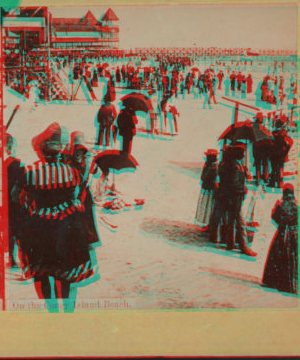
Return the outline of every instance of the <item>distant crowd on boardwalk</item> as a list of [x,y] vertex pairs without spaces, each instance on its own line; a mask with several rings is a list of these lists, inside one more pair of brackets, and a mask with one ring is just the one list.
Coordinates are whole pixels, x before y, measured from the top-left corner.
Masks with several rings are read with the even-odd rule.
[[[254,65],[250,65],[247,61],[237,61],[217,62],[206,64],[206,69],[200,68],[201,60],[188,57],[183,57],[160,56],[148,58],[141,56],[130,57],[88,56],[71,55],[59,56],[52,56],[48,63],[43,56],[33,55],[27,57],[25,61],[27,68],[43,67],[55,74],[65,73],[65,78],[68,78],[68,99],[74,99],[75,82],[82,77],[86,84],[93,100],[102,101],[96,98],[93,89],[103,77],[110,80],[113,86],[136,90],[146,91],[151,95],[158,93],[160,97],[180,96],[184,99],[187,94],[193,94],[195,98],[204,98],[203,107],[209,106],[216,103],[214,95],[224,89],[224,95],[245,99],[251,94],[255,94],[256,106],[270,110],[277,109],[287,100],[295,101],[297,90],[296,77],[292,73],[287,81],[284,63],[280,66],[276,61],[273,68],[268,70],[268,74],[261,79],[257,79],[257,83],[254,88],[253,73]],[[34,80],[30,74],[25,80],[20,74],[12,80],[6,75],[6,83],[20,92],[28,95],[30,88],[34,86],[37,93],[37,99],[45,97],[45,81],[41,81],[46,72],[41,71]]]
[[[50,62],[46,64],[44,57],[33,55],[26,58],[28,65],[33,67],[42,66],[47,67],[54,78],[49,75],[53,84],[51,93],[46,95],[45,83],[50,80],[44,79],[46,72],[40,74],[34,79],[29,76],[25,80],[21,77],[10,81],[6,75],[7,84],[18,91],[23,93],[35,108],[47,96],[54,100],[59,100],[63,99],[69,102],[75,101],[79,88],[83,88],[84,95],[91,102],[104,105],[105,94],[109,93],[110,98],[105,100],[114,104],[116,93],[124,90],[142,93],[150,97],[153,108],[153,112],[147,121],[147,131],[151,134],[177,135],[180,128],[180,113],[177,102],[191,97],[199,102],[199,107],[211,109],[218,104],[222,96],[229,97],[238,101],[254,100],[254,106],[265,111],[268,115],[264,121],[264,125],[270,130],[274,129],[275,122],[279,111],[290,111],[297,103],[297,80],[295,75],[284,68],[284,63],[275,63],[264,70],[267,74],[258,79],[254,64],[247,61],[216,61],[212,63],[202,64],[200,58],[196,59],[185,56],[177,57],[165,56],[149,57],[141,56],[123,57],[66,55],[62,56],[52,56]],[[106,121],[99,124],[101,135],[96,143],[101,145],[109,142],[111,132],[117,128],[117,122]],[[96,90],[101,84],[104,88],[101,94]],[[103,131],[107,132],[103,140]],[[293,116],[298,116],[296,111]]]

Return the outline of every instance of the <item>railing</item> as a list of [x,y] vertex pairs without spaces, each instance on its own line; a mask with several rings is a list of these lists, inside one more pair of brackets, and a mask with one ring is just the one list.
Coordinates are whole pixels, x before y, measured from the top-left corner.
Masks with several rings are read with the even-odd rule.
[[45,67],[27,67],[25,68],[20,67],[16,68],[10,69],[5,68],[5,84],[15,90],[21,94],[25,94],[25,89],[29,82],[33,80],[38,81],[40,90],[40,98],[43,99],[47,98],[47,86],[46,86],[48,78],[48,69]]

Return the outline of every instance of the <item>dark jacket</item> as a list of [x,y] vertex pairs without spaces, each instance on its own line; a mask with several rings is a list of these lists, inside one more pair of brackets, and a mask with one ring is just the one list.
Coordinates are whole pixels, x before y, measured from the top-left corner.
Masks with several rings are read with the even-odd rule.
[[216,188],[217,168],[217,163],[215,162],[213,163],[207,163],[205,164],[201,175],[202,187],[205,190],[212,190]]
[[136,125],[137,121],[136,117],[134,113],[124,109],[119,114],[117,118],[117,125],[119,130],[119,134],[124,137],[128,136],[132,136],[136,134]]
[[4,162],[4,166],[7,172],[7,194],[8,212],[9,230],[15,235],[18,233],[20,225],[21,207],[19,197],[25,182],[25,169],[23,165],[20,160],[12,157],[8,157]]
[[98,122],[105,127],[107,127],[111,126],[116,118],[117,114],[115,107],[113,104],[109,104],[109,105],[103,104],[100,108],[97,117]]
[[291,147],[293,141],[292,139],[288,137],[286,130],[282,129],[279,130],[277,129],[272,132],[274,138],[273,155],[277,157],[284,158],[285,158],[289,151]]
[[246,179],[246,170],[245,166],[241,164],[236,160],[231,160],[223,164],[220,170],[220,190],[227,196],[238,196],[246,194],[246,189],[245,185]]
[[21,190],[25,182],[25,169],[23,164],[22,164],[20,160],[12,157],[8,157],[4,162],[4,165],[7,170],[7,181],[8,199],[9,209],[15,205],[18,204],[18,200],[19,199],[15,198],[14,194],[17,190],[17,188]]

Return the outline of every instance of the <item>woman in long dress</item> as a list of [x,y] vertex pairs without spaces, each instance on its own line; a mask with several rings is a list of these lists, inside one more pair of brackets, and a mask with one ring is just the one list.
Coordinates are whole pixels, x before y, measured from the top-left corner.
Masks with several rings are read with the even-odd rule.
[[290,184],[286,184],[283,188],[283,196],[282,200],[277,202],[272,213],[272,219],[278,224],[278,229],[271,244],[267,258],[263,276],[262,285],[270,288],[274,288],[281,291],[297,294],[298,292],[298,251],[297,240],[298,236],[297,221],[297,206],[294,195],[294,187]]
[[74,82],[73,67],[71,66],[69,67],[68,78],[68,99],[71,101],[73,97],[74,87]]
[[247,94],[251,94],[252,92],[252,88],[253,80],[251,75],[250,73],[246,79],[247,89]]
[[40,92],[39,87],[39,85],[37,80],[31,80],[26,87],[26,91],[25,96],[26,96],[31,107],[34,108],[38,106]]
[[107,174],[104,174],[96,164],[91,161],[91,155],[84,138],[84,133],[78,131],[71,133],[70,160],[70,165],[76,169],[77,169],[80,177],[80,182],[78,198],[84,207],[84,213],[80,216],[84,227],[86,236],[85,237],[88,245],[95,244],[100,247],[101,243],[95,213],[95,204],[93,192],[91,189],[93,180],[93,178],[97,178],[97,191],[99,196],[101,185],[106,178]]
[[[26,261],[24,268],[28,277],[33,278],[36,291],[39,298],[44,299],[49,312],[58,312],[58,298],[62,298],[65,311],[69,312],[74,311],[76,299],[76,287],[70,286],[97,274],[97,266],[91,258],[87,241],[85,241],[86,234],[84,225],[81,217],[85,209],[77,198],[80,184],[80,177],[78,171],[69,164],[64,164],[60,159],[60,155],[67,140],[67,132],[58,123],[52,123],[44,132],[33,138],[32,143],[34,150],[38,153],[39,160],[32,165],[26,167],[26,178],[22,196],[24,208],[24,225],[21,231],[20,242],[21,249]],[[54,278],[54,293],[55,299],[51,299],[51,285],[50,278]]]
[[218,151],[213,149],[209,149],[206,153],[206,160],[201,176],[200,180],[202,184],[197,206],[196,214],[195,219],[195,224],[202,226],[204,225],[208,225],[214,204],[215,196],[215,191],[217,187],[216,181],[217,177],[218,168],[217,157]]

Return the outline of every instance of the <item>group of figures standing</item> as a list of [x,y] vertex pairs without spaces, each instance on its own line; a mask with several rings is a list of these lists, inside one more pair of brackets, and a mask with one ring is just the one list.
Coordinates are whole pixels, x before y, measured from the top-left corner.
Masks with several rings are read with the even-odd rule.
[[[259,139],[253,143],[253,154],[254,164],[256,171],[256,175],[255,175],[257,182],[262,181],[270,187],[281,187],[282,183],[284,165],[288,158],[288,154],[293,144],[293,139],[288,134],[287,129],[287,121],[288,119],[286,115],[282,114],[283,115],[277,115],[274,119],[274,129],[270,135],[263,138]],[[262,129],[266,130],[263,125],[263,114],[259,112],[253,125],[254,131],[259,131]],[[271,173],[269,170],[271,164]]]
[[[242,208],[247,192],[246,184],[248,176],[248,171],[243,162],[246,145],[240,141],[236,141],[223,150],[222,159],[218,165],[218,150],[211,149],[206,152],[206,161],[201,176],[201,190],[197,206],[195,223],[202,226],[200,230],[202,234],[208,233],[210,242],[224,244],[227,250],[232,250],[238,247],[243,254],[253,257],[258,255],[250,247],[250,242],[247,241],[247,229],[243,215]],[[298,236],[297,221],[297,206],[295,201],[294,186],[288,183],[281,183],[282,193],[282,200],[276,203],[271,216],[277,225],[278,229],[271,243],[265,266],[262,282],[263,286],[294,294],[298,293],[298,251],[297,240]]]

